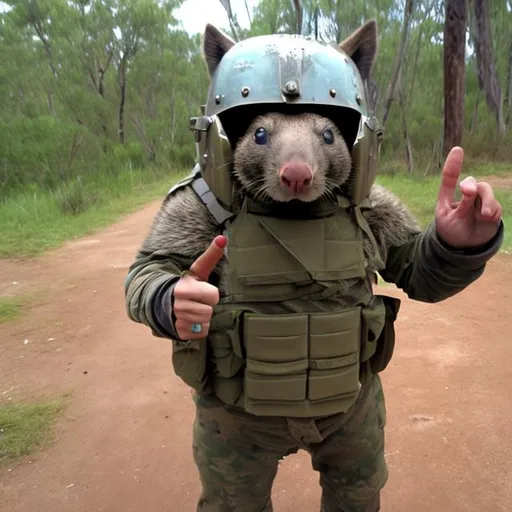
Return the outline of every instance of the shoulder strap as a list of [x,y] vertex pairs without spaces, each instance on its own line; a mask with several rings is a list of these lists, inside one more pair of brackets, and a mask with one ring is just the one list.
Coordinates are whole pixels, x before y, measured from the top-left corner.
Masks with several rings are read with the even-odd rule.
[[193,169],[190,175],[176,183],[169,191],[167,195],[168,196],[175,192],[175,191],[188,185],[190,185],[200,199],[207,208],[219,226],[223,225],[236,215],[222,207],[204,179],[202,178],[199,164],[196,164]]
[[188,185],[194,181],[199,173],[200,176],[200,171],[198,166],[195,166],[189,175],[181,180],[180,180],[174,185],[170,189],[167,194],[167,197],[171,195],[177,190],[182,188]]
[[192,181],[192,187],[198,196],[208,209],[219,225],[224,225],[229,220],[235,216],[234,214],[223,207],[221,205],[203,178],[199,176]]
[[369,208],[368,204],[363,207],[356,204],[353,208],[355,219],[358,225],[366,235],[371,244],[373,248],[375,257],[375,261],[379,268],[381,269],[385,267],[385,264],[381,255],[378,244],[372,231],[370,227],[363,214],[362,210]]
[[372,204],[368,197],[366,198],[358,204],[354,204],[347,196],[339,195],[338,198],[338,204],[340,208],[353,212],[354,219],[358,226],[366,236],[372,246],[374,253],[374,260],[379,268],[384,268],[385,264],[382,256],[380,252],[378,243],[363,213],[365,211],[372,209]]

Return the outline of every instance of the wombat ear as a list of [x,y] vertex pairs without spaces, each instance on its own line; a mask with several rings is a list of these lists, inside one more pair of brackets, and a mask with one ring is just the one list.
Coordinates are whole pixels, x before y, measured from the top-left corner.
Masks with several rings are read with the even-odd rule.
[[235,41],[230,38],[223,32],[211,24],[207,24],[202,39],[202,55],[206,62],[210,76],[211,77],[214,73],[223,56],[224,56],[231,47],[235,45]]
[[345,52],[355,63],[364,81],[369,79],[371,71],[377,52],[377,25],[376,20],[370,20],[343,41],[338,44],[338,48]]

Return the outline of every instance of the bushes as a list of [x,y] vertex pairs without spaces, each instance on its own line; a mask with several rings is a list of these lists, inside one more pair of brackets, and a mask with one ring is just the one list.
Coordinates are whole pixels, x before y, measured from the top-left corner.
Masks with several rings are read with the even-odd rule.
[[0,120],[0,200],[15,192],[24,190],[30,183],[55,192],[57,200],[72,211],[80,207],[78,202],[84,200],[80,180],[92,175],[104,174],[111,176],[129,168],[144,169],[157,165],[161,167],[191,167],[194,161],[195,151],[191,134],[189,144],[179,147],[159,147],[154,161],[147,149],[138,140],[129,140],[123,145],[95,135],[86,128],[73,122],[63,121],[50,116],[40,116],[35,118],[19,117],[8,122]]
[[61,212],[65,215],[76,215],[85,212],[95,200],[95,196],[88,195],[83,186],[80,177],[75,181],[73,181],[59,185],[53,194]]

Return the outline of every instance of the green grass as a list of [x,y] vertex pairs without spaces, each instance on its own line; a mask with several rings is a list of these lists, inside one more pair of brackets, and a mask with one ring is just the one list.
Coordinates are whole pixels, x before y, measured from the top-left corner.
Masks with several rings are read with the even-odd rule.
[[64,399],[28,404],[14,404],[0,405],[0,464],[4,464],[20,457],[32,454],[35,450],[45,447],[53,440],[54,436],[53,428],[58,416],[64,405]]
[[[392,175],[382,175],[378,177],[377,182],[390,190],[400,198],[417,218],[419,223],[424,227],[434,219],[435,209],[439,189],[440,177],[431,177],[421,178],[413,177],[401,174]],[[512,226],[512,190],[494,189],[495,195],[502,206],[504,214],[504,223],[506,227]],[[500,168],[492,170],[490,166],[483,167],[476,167],[472,169],[472,175],[477,177],[494,174],[497,175],[502,172]],[[502,251],[510,252],[512,249],[512,235],[508,229],[505,232],[505,239],[502,247]]]
[[40,290],[39,291],[17,296],[4,296],[0,297],[0,324],[18,319],[24,312],[24,310],[27,306],[32,305],[37,301],[43,299],[46,293]]
[[[97,175],[78,182],[67,183],[52,192],[35,187],[8,198],[0,203],[0,257],[31,257],[58,246],[68,240],[87,235],[114,222],[150,201],[164,196],[168,189],[179,179],[185,175],[186,171],[157,172],[149,170],[139,171],[128,170],[114,175]],[[401,172],[400,166],[387,161],[377,181],[397,194],[417,217],[420,223],[424,226],[433,219],[439,184],[439,177],[412,177]],[[479,177],[511,174],[508,164],[468,161],[463,173]],[[496,195],[502,204],[505,214],[504,221],[507,226],[512,224],[512,191],[496,190]],[[19,306],[8,302],[4,305],[0,304],[0,318],[19,315]],[[512,251],[512,236],[507,231],[503,250]],[[385,171],[396,167],[398,172],[390,174]]]
[[152,200],[164,197],[170,187],[186,173],[182,171],[157,172],[148,170],[140,171],[129,170],[112,176],[104,175],[94,176],[79,182],[64,184],[55,191],[49,191],[36,187],[11,196],[0,203],[0,258],[13,257],[28,257],[35,256],[60,245],[65,241],[87,235],[118,220],[124,215],[131,212]]
[[511,176],[512,165],[511,163],[478,161],[478,160],[473,161],[469,160],[469,162],[464,164],[465,170],[465,175],[473,175],[474,177],[497,176],[503,177],[504,176]]
[[23,300],[17,297],[0,297],[0,324],[10,321],[14,320],[20,317],[22,313]]

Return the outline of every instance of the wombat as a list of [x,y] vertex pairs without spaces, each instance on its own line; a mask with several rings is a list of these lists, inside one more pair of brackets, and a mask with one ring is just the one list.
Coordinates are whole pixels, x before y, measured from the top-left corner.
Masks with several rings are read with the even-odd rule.
[[[234,152],[233,179],[237,201],[233,208],[237,211],[245,194],[257,200],[269,200],[285,204],[291,200],[308,202],[333,193],[334,188],[345,183],[350,176],[351,158],[346,141],[336,126],[330,119],[311,113],[288,115],[280,113],[268,113],[253,120],[245,134],[237,142]],[[194,259],[206,250],[216,235],[223,233],[194,191],[189,187],[177,191],[165,200],[141,249],[142,253],[161,251]],[[369,195],[372,207],[364,213],[378,245],[381,257],[385,259],[388,248],[408,241],[421,231],[415,219],[395,195],[380,185],[373,185]],[[375,257],[371,244],[365,243],[365,254],[368,272],[373,274]],[[219,276],[228,261],[224,258],[219,267]],[[221,276],[219,287],[223,291],[223,281]]]
[[[462,163],[454,152],[443,176],[436,218],[424,231],[401,201],[385,187],[374,184],[369,193],[370,208],[348,209],[355,217],[361,211],[367,222],[356,219],[364,234],[363,249],[364,269],[361,265],[361,246],[358,238],[354,252],[358,261],[354,264],[336,248],[355,248],[350,242],[328,246],[337,259],[336,277],[318,293],[314,290],[301,294],[308,278],[291,284],[301,292],[281,300],[241,293],[243,305],[233,302],[212,316],[215,306],[227,297],[234,280],[229,272],[243,258],[251,237],[266,240],[257,228],[245,235],[243,247],[236,247],[230,263],[225,238],[215,245],[225,226],[220,226],[189,183],[166,196],[128,274],[125,286],[128,317],[151,327],[155,335],[173,339],[173,368],[193,387],[196,412],[193,433],[193,452],[203,488],[197,510],[203,512],[272,512],[271,489],[280,459],[301,449],[309,450],[322,487],[322,510],[377,512],[380,508],[380,494],[388,475],[384,454],[385,403],[379,373],[387,362],[368,369],[368,359],[358,356],[370,345],[381,347],[381,361],[388,361],[394,346],[393,323],[397,313],[396,300],[388,296],[384,312],[372,316],[371,307],[362,321],[361,297],[371,295],[376,273],[405,291],[414,300],[437,302],[458,293],[481,275],[486,263],[498,250],[503,238],[500,207],[488,201],[497,213],[492,228],[481,229],[478,237],[465,226],[452,222],[451,200]],[[332,120],[323,108],[309,112],[273,111],[235,118],[240,134],[233,140],[233,166],[229,169],[233,190],[232,211],[245,222],[226,232],[235,238],[246,225],[266,224],[267,235],[277,224],[281,230],[275,237],[279,251],[290,240],[282,232],[291,225],[243,214],[244,199],[285,212],[305,210],[318,199],[332,197],[352,178],[350,144],[342,119]],[[377,45],[376,23],[368,22],[340,45],[355,62],[363,79],[368,79]],[[202,47],[211,76],[233,41],[213,27],[208,25]],[[278,286],[300,274],[285,255],[277,263],[263,255],[257,266],[257,278],[274,279],[278,263],[285,267]],[[344,213],[315,224],[322,230],[324,249],[332,240],[328,238],[349,215]],[[354,398],[349,409],[328,400],[352,393]],[[385,342],[379,333],[370,340],[372,318],[379,323]],[[445,233],[463,235],[442,241],[438,229]],[[326,269],[327,250],[317,258]],[[468,242],[466,246],[448,245],[451,240]],[[291,236],[302,232],[299,219]],[[311,402],[330,409],[308,409]],[[360,361],[365,367],[365,378],[360,379]],[[318,268],[309,262],[308,272],[315,273]],[[255,286],[267,295],[269,288]],[[297,403],[306,404],[298,413]],[[266,274],[262,264],[272,268]]]

